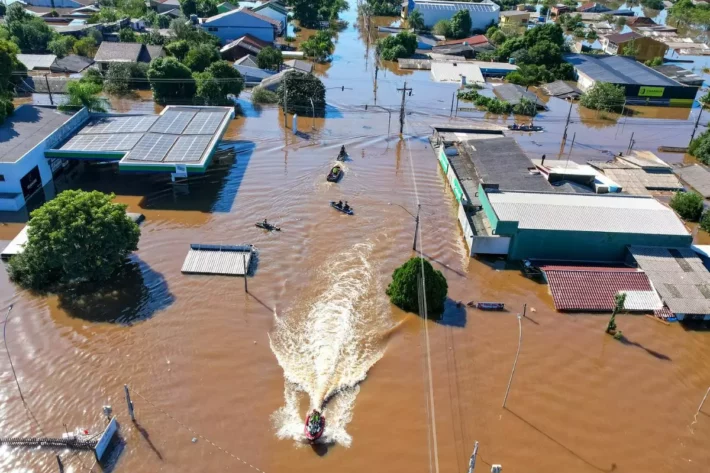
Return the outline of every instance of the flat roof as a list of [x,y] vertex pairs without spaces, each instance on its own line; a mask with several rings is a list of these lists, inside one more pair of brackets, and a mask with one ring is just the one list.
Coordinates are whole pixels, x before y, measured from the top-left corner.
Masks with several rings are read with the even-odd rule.
[[478,176],[483,183],[499,185],[501,189],[509,189],[533,191],[553,191],[552,185],[540,174],[531,174],[529,170],[533,165],[528,157],[513,138],[507,137],[500,137],[493,139],[482,139],[468,140],[462,143],[462,147],[473,163]]
[[67,121],[71,118],[72,114],[67,114],[60,112],[55,108],[30,105],[21,105],[0,126],[0,162],[7,163],[15,162],[40,143]]
[[607,82],[615,84],[672,87],[683,87],[683,85],[644,65],[632,59],[620,56],[612,56],[577,54],[566,54],[563,59],[574,66],[574,68],[588,76],[594,81]]
[[431,73],[434,79],[439,82],[460,82],[462,77],[465,76],[468,83],[484,83],[485,81],[480,68],[476,65],[468,63],[464,61],[458,62],[445,62],[435,61],[431,63]]
[[675,168],[674,171],[682,180],[686,182],[696,191],[706,198],[710,198],[710,172],[703,166],[696,164]]
[[503,221],[517,221],[520,229],[594,232],[689,236],[687,229],[672,210],[650,197],[607,194],[602,195],[594,194],[541,193],[507,191],[497,191],[488,189],[487,197],[499,219]]
[[232,109],[227,107],[201,107],[167,106],[160,115],[102,115],[93,117],[77,132],[57,148],[46,152],[49,157],[84,159],[120,159],[120,165],[175,168],[176,163],[195,167],[204,165],[206,160],[232,116]]
[[636,262],[646,273],[657,291],[670,310],[675,314],[710,314],[710,273],[694,250],[690,248],[670,248],[631,246],[629,250]]

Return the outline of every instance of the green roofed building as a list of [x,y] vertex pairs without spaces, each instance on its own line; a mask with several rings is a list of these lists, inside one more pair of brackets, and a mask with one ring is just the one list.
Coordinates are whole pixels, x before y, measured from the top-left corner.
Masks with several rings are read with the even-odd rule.
[[527,260],[605,262],[622,262],[627,258],[629,245],[661,247],[690,247],[693,239],[684,225],[672,210],[651,197],[607,194],[573,194],[540,192],[500,191],[496,185],[480,185],[478,194],[491,236],[486,238],[498,237],[501,243],[507,243],[507,257],[511,260]]

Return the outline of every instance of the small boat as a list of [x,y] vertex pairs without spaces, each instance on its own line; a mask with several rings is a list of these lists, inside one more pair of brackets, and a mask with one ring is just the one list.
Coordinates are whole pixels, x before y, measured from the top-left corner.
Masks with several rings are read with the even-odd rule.
[[326,179],[330,182],[338,182],[342,177],[344,173],[341,167],[339,166],[334,166],[330,171]]
[[345,213],[349,215],[353,215],[354,213],[352,207],[349,207],[347,210],[340,206],[338,206],[336,202],[332,201],[331,200],[330,204],[332,207],[341,212]]
[[505,309],[504,303],[494,302],[477,302],[471,301],[467,303],[467,306],[481,310],[494,311],[501,311]]
[[338,161],[342,162],[346,161],[349,156],[347,153],[341,153],[343,152],[339,153],[336,159]]
[[324,431],[325,427],[325,418],[319,411],[314,409],[308,416],[306,419],[304,429],[304,433],[307,439],[312,443],[318,440],[322,435]]
[[259,222],[258,222],[254,225],[257,227],[264,229],[268,231],[281,231],[280,227],[276,227],[276,226],[269,223]]
[[543,126],[529,125],[510,125],[509,124],[508,129],[512,131],[533,132],[543,131]]

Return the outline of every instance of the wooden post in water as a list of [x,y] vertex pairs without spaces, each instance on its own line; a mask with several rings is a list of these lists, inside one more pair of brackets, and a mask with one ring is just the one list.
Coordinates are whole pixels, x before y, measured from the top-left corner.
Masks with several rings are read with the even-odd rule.
[[124,384],[124,388],[127,405],[128,409],[128,412],[132,421],[135,422],[134,408],[133,404],[131,400],[128,386]]
[[519,339],[518,346],[511,374],[505,395],[502,407],[505,408],[507,400],[512,383],[520,351],[522,339],[522,319],[525,315],[526,309],[526,305],[525,303],[523,315],[517,314],[519,329]]
[[475,443],[473,452],[470,458],[468,473],[474,473],[477,454],[479,446],[479,442],[477,440]]
[[58,464],[59,472],[60,473],[64,473],[64,466],[59,456],[60,455],[56,455],[56,459]]
[[248,286],[247,279],[248,273],[246,261],[246,253],[243,253],[243,257],[244,277],[244,282],[245,292],[248,293]]

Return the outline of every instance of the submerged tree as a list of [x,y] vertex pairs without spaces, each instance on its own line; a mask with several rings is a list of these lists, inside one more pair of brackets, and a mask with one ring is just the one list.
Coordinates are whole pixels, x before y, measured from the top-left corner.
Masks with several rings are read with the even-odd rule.
[[287,113],[296,113],[309,115],[314,112],[317,115],[322,115],[325,109],[326,103],[325,98],[326,94],[325,87],[318,77],[298,71],[289,71],[284,76],[276,92],[279,98],[279,104],[286,109]]
[[621,330],[617,331],[617,327],[615,319],[618,313],[624,310],[624,308],[626,297],[626,293],[619,293],[615,295],[615,305],[613,310],[612,315],[609,321],[606,329],[606,333],[613,335],[615,339],[620,339],[622,335]]
[[445,302],[448,290],[448,285],[446,279],[440,271],[434,269],[426,259],[416,257],[409,260],[394,271],[392,281],[387,288],[386,293],[393,304],[406,311],[420,314],[420,290],[423,286],[426,303],[427,314],[435,317],[443,314]]
[[88,192],[77,190],[70,190],[62,193],[32,213],[28,226],[28,240],[22,253],[11,258],[8,267],[11,279],[24,287],[35,289],[50,289],[55,286],[73,285],[79,283],[104,281],[112,277],[120,268],[129,254],[136,250],[140,232],[139,227],[126,215],[126,205],[113,203],[114,194],[109,195],[96,191]]
[[98,95],[102,92],[102,86],[91,82],[71,81],[67,81],[67,100],[58,107],[63,111],[76,111],[85,106],[91,112],[106,112],[105,100]]

